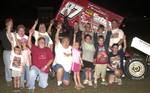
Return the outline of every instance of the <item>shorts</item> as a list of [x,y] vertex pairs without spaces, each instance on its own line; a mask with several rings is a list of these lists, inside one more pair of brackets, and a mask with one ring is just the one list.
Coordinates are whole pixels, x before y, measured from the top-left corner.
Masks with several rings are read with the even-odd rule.
[[[64,80],[68,80],[69,82],[70,78],[70,73],[65,71],[66,70],[64,70],[64,74],[62,79]],[[55,72],[58,72],[56,71],[60,68],[63,68],[64,69],[63,66],[59,64],[57,64],[52,67]]]
[[81,68],[81,65],[79,63],[75,63],[75,61],[72,65],[72,71],[75,72],[80,72]]
[[20,71],[16,71],[12,70],[12,77],[21,77],[21,72]]
[[83,60],[83,66],[84,64],[83,68],[89,68],[93,69],[94,67],[93,63],[92,62]]

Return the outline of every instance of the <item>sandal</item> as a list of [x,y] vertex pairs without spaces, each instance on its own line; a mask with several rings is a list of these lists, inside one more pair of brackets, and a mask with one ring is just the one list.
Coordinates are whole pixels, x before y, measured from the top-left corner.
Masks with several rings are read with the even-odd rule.
[[80,91],[81,87],[76,85],[75,87],[78,91],[79,89]]
[[84,87],[81,83],[79,86],[81,88],[85,88],[85,85]]

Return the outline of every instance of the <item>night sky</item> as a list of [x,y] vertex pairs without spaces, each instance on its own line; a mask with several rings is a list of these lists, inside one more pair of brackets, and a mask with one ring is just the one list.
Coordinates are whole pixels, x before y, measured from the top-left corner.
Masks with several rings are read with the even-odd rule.
[[[147,34],[150,30],[150,22],[149,9],[148,9],[150,5],[148,5],[148,0],[88,0],[90,1],[105,8],[114,12],[124,17],[125,18],[123,22],[123,23],[125,26],[123,29],[125,33],[130,35],[133,36],[137,36],[142,38],[148,42],[150,42],[149,38],[146,37],[148,37]],[[33,23],[36,18],[38,18],[39,14],[39,8],[37,7],[51,7],[50,14],[50,18],[53,18],[57,12],[61,4],[62,0],[1,0],[0,7],[0,29],[3,29],[4,27],[4,19],[8,17],[12,17],[14,19],[15,23],[15,25],[22,24],[23,24],[26,26],[28,26]]]

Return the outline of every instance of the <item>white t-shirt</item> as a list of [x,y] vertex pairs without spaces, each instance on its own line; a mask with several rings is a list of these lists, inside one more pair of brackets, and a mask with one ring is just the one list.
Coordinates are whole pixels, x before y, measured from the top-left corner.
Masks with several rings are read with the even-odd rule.
[[44,37],[46,42],[46,46],[49,47],[51,47],[49,46],[53,44],[53,43],[50,37],[47,32],[42,33],[38,31],[35,31],[33,36],[35,37],[35,45],[39,45],[37,44],[38,40],[39,37]]
[[29,36],[25,35],[22,37],[19,36],[17,32],[16,37],[18,40],[24,39],[28,40],[28,37]]
[[15,47],[17,44],[16,39],[20,40],[24,39],[28,40],[28,36],[26,35],[25,35],[22,37],[21,38],[18,34],[11,32],[11,35],[12,39],[10,38],[13,45],[11,46]]
[[94,59],[95,49],[94,45],[91,43],[92,44],[84,42],[82,44],[82,59],[90,62],[93,62]]
[[110,40],[109,46],[111,46],[115,43],[118,43],[122,38],[123,40],[124,34],[124,33],[121,29],[117,28],[117,29],[112,30],[112,34]]
[[71,70],[72,60],[72,56],[67,56],[63,53],[71,54],[72,53],[71,49],[72,51],[72,47],[70,46],[67,48],[63,48],[62,44],[59,42],[55,45],[55,59],[53,65],[59,64],[63,66],[63,67],[66,72],[70,72]]
[[10,61],[11,61],[10,65],[10,69],[12,69],[12,70],[21,72],[23,68],[24,63],[24,59],[23,55],[18,55],[13,52],[15,51],[11,51]]

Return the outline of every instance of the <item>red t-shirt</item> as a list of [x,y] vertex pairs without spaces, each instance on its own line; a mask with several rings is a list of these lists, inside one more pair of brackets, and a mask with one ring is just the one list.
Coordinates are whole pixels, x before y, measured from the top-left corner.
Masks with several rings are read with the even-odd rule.
[[[45,66],[48,62],[49,60],[53,59],[53,55],[50,49],[51,48],[42,48],[42,49],[34,45],[33,44],[31,48],[32,60],[32,65],[34,65],[40,69]],[[49,68],[48,67],[45,71],[47,74],[49,72]]]
[[108,62],[108,56],[106,52],[105,51],[101,51],[98,55],[99,57],[96,58],[96,64],[107,64]]

